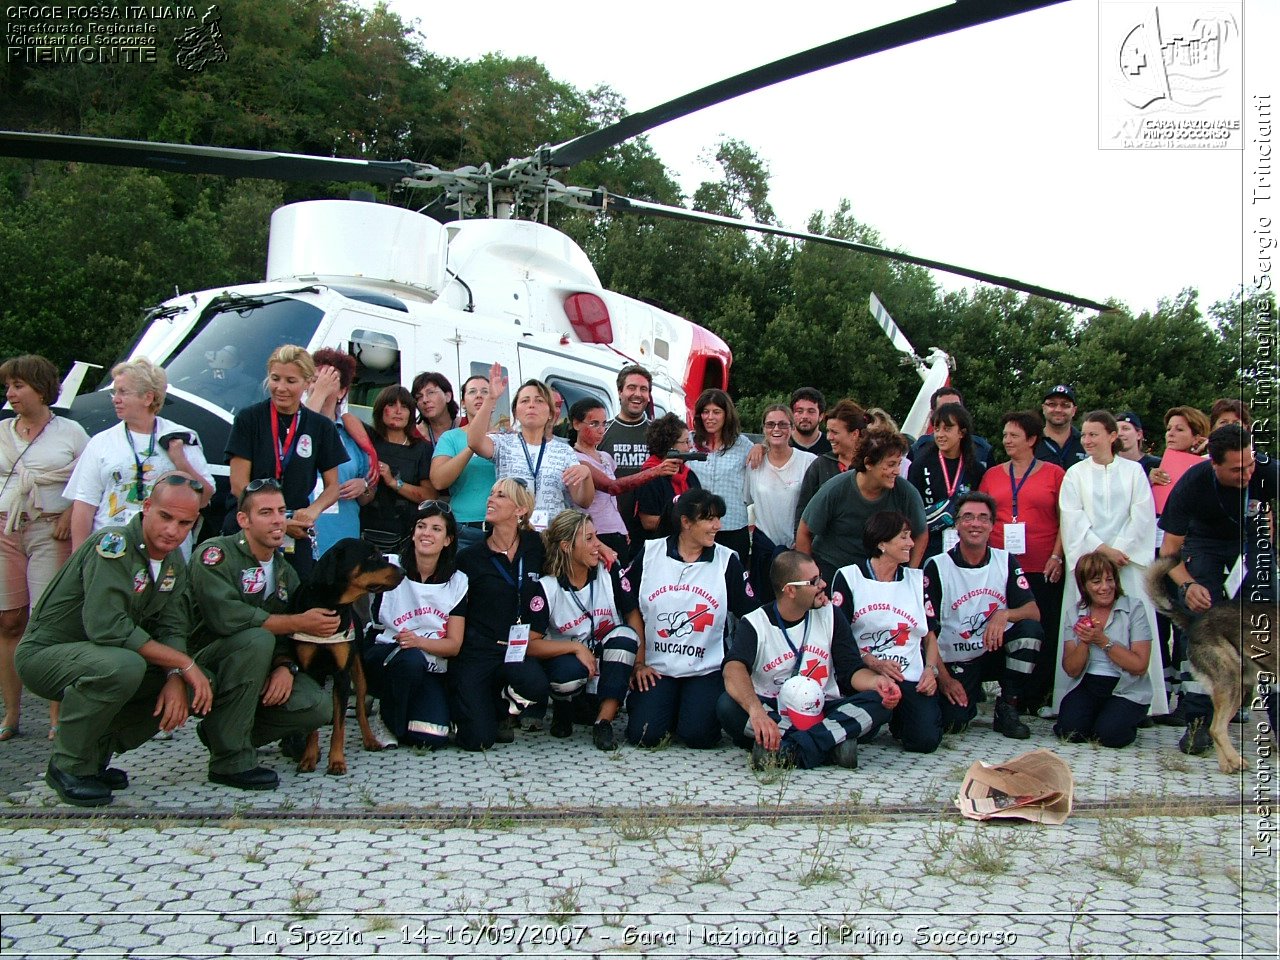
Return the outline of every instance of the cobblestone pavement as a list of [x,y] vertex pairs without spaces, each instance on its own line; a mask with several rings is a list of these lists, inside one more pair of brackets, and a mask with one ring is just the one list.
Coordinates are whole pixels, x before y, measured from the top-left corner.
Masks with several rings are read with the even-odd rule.
[[[918,956],[931,953],[991,957],[1273,957],[1277,955],[1276,761],[1251,725],[1233,727],[1256,768],[1234,778],[1218,774],[1214,760],[1178,754],[1174,728],[1143,729],[1136,747],[1120,751],[1056,743],[1045,721],[1031,719],[1031,741],[1006,741],[982,721],[929,757],[904,755],[886,735],[862,748],[860,770],[752,771],[742,750],[595,752],[583,727],[567,742],[534,732],[483,755],[351,749],[348,776],[300,775],[271,747],[260,758],[282,774],[279,791],[246,794],[206,784],[202,750],[191,728],[118,759],[132,783],[108,809],[90,812],[62,805],[40,779],[48,754],[37,703],[30,703],[23,736],[0,747],[0,957],[373,956]],[[1039,745],[1059,751],[1076,775],[1076,811],[1064,826],[964,821],[950,803],[970,762],[1002,760]]]

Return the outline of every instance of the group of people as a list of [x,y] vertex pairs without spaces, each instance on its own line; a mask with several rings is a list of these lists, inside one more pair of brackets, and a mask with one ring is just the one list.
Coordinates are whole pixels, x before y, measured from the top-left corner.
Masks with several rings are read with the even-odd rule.
[[[484,751],[532,727],[567,738],[581,722],[601,750],[617,749],[616,719],[625,707],[625,740],[643,748],[674,739],[692,748],[715,747],[726,733],[756,764],[857,766],[857,746],[886,726],[906,751],[929,752],[974,721],[986,681],[999,682],[992,727],[1008,738],[1027,739],[1031,714],[1054,718],[1058,736],[1125,747],[1152,716],[1189,724],[1183,750],[1205,752],[1211,703],[1185,680],[1175,712],[1167,701],[1185,654],[1153,617],[1140,576],[1157,551],[1154,489],[1175,483],[1162,511],[1163,553],[1187,558],[1171,575],[1179,598],[1194,612],[1222,600],[1247,527],[1269,521],[1277,468],[1252,454],[1247,407],[1221,400],[1210,417],[1180,406],[1166,416],[1166,449],[1208,462],[1147,458],[1138,416],[1091,411],[1077,431],[1074,392],[1064,384],[1047,391],[1040,414],[1015,410],[1000,418],[1005,461],[998,464],[954,388],[934,394],[930,433],[911,444],[886,413],[803,388],[762,414],[763,443],[747,438],[731,397],[711,388],[693,401],[692,431],[678,414],[651,417],[652,375],[636,364],[618,373],[618,414],[589,398],[568,409],[569,438],[556,436],[560,398],[536,379],[514,390],[511,423],[495,422],[497,401],[510,387],[499,365],[462,383],[460,405],[446,376],[428,371],[379,393],[367,424],[345,408],[356,364],[346,353],[282,345],[267,361],[266,400],[237,413],[224,451],[233,502],[220,536],[202,538],[198,521],[215,488],[198,435],[158,416],[167,389],[163,370],[137,359],[112,370],[117,426],[92,437],[50,409],[58,388],[56,370],[39,356],[18,357],[0,367],[15,417],[0,424],[0,583],[0,690],[6,706],[0,741],[18,735],[21,684],[56,704],[47,781],[68,802],[97,806],[128,782],[111,758],[198,715],[212,783],[270,790],[279,776],[257,762],[256,747],[279,739],[285,751],[329,719],[330,702],[294,659],[292,635],[328,636],[339,626],[334,610],[297,610],[291,600],[321,554],[343,537],[363,537],[398,562],[405,579],[363,610],[362,660],[390,743]],[[1255,590],[1266,558],[1245,557],[1244,590]]]

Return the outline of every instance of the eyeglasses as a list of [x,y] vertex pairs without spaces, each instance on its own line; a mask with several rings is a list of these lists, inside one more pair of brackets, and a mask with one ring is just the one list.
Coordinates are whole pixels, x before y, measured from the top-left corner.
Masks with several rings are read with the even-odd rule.
[[265,488],[278,490],[282,489],[281,483],[273,478],[261,478],[249,482],[245,488],[245,493],[253,493]]
[[452,514],[450,505],[447,501],[434,499],[426,500],[420,502],[417,509],[420,514],[434,507],[440,514]]
[[529,487],[528,479],[517,476],[513,476],[508,479],[510,479],[521,487],[527,490]]
[[429,397],[438,396],[444,396],[444,391],[437,387],[430,387],[422,390],[417,394],[415,396],[415,400],[421,401]]
[[816,587],[825,584],[820,574],[808,580],[793,581],[785,583],[783,587],[799,587],[803,586]]
[[989,524],[993,522],[989,514],[980,514],[964,513],[959,515],[958,521],[962,523],[968,523]]
[[169,474],[156,481],[163,484],[176,486],[181,485],[188,485],[198,493],[203,493],[205,489],[205,484],[197,480],[193,479],[177,474]]
[[582,421],[583,425],[597,430],[602,429],[605,425],[605,421],[601,420],[588,420]]
[[764,429],[767,431],[782,431],[790,429],[790,423],[777,421],[764,422]]

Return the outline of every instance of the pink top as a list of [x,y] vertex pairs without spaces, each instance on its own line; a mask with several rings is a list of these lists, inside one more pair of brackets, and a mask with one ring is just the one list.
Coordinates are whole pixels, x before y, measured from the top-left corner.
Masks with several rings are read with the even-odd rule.
[[[1059,516],[1058,509],[1059,493],[1065,474],[1061,467],[1045,461],[1036,461],[1040,464],[1020,488],[1018,495],[1018,521],[1026,524],[1026,552],[1020,557],[1021,565],[1025,572],[1039,574],[1043,573],[1059,531]],[[1004,524],[1012,521],[1012,485],[1010,481],[1010,464],[1006,462],[988,468],[978,488],[993,497],[997,505],[996,522],[990,540],[991,547],[1004,548]],[[1020,480],[1020,472],[1015,471]]]

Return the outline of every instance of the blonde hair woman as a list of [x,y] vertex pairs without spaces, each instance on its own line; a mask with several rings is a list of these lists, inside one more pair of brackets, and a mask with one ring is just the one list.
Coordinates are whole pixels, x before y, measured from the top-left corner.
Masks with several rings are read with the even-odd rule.
[[528,523],[534,508],[534,497],[522,478],[503,478],[492,485],[484,517],[490,529],[487,539],[460,552],[457,567],[468,577],[470,597],[477,601],[469,605],[462,647],[448,670],[454,690],[453,705],[458,747],[468,750],[487,750],[497,742],[511,742],[514,738],[511,720],[538,699],[537,692],[545,682],[537,663],[527,658],[530,634],[528,610],[545,562],[544,542]]
[[[338,466],[349,459],[332,420],[302,405],[302,397],[317,375],[316,366],[306,350],[296,345],[282,345],[268,358],[266,388],[270,397],[239,412],[233,422],[226,452],[230,467],[231,494],[236,500],[251,482],[259,481],[280,486],[290,515],[285,544],[286,557],[304,580],[314,564],[312,533],[316,517],[337,501],[339,494]],[[318,480],[322,481],[322,491],[312,500]]]

